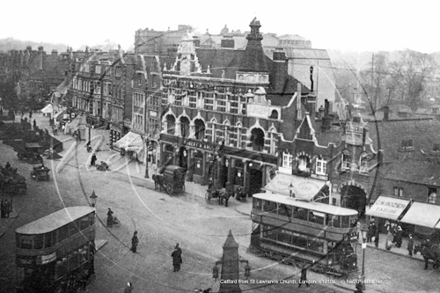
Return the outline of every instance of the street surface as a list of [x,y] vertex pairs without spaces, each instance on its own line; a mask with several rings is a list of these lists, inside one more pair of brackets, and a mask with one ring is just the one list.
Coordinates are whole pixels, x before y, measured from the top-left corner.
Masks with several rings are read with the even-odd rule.
[[[122,292],[128,280],[134,284],[134,292],[194,292],[195,288],[212,288],[215,293],[220,285],[211,277],[214,264],[222,255],[222,247],[230,229],[239,245],[239,255],[248,261],[252,269],[250,279],[240,287],[245,292],[354,292],[354,284],[345,285],[341,279],[333,280],[338,286],[330,283],[330,277],[309,272],[307,278],[315,284],[297,290],[297,284],[291,283],[299,280],[299,268],[281,264],[247,253],[247,248],[250,242],[251,222],[249,217],[238,212],[233,206],[242,204],[231,198],[229,207],[218,206],[216,202],[206,203],[204,197],[205,187],[187,182],[186,193],[171,197],[164,192],[155,191],[152,180],[143,178],[144,170],[133,162],[126,167],[120,167],[118,172],[100,172],[86,164],[91,154],[87,153],[83,142],[76,149],[75,155],[60,171],[56,172],[62,161],[44,161],[51,170],[49,182],[37,182],[30,179],[31,164],[19,162],[14,151],[0,143],[0,158],[2,166],[8,161],[27,179],[28,191],[26,195],[13,197],[13,205],[19,216],[11,222],[10,226],[0,239],[0,292],[13,292],[15,273],[14,255],[15,229],[31,221],[67,206],[87,205],[93,189],[98,196],[97,207],[98,222],[96,238],[109,241],[95,254],[96,280],[89,285],[88,292]],[[366,276],[368,283],[366,292],[440,292],[440,271],[430,268],[425,271],[422,262],[367,247]],[[176,243],[180,243],[183,253],[182,271],[173,272],[171,253]],[[121,222],[121,227],[106,228],[106,211],[110,207]],[[136,229],[140,241],[137,254],[130,252],[132,234]],[[106,151],[96,153],[99,160],[115,155],[120,158],[116,152]],[[63,156],[73,142],[67,136],[58,135],[70,141],[65,142]],[[240,265],[240,276],[244,279],[244,265]],[[39,125],[48,118],[39,116]],[[362,258],[359,253],[359,270]],[[340,286],[348,287],[351,291],[346,290]]]

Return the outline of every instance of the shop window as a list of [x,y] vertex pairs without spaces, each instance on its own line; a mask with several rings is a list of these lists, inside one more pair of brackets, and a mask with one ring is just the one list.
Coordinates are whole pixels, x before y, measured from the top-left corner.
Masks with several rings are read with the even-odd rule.
[[402,197],[403,195],[403,188],[399,187],[394,187],[394,196],[398,197]]
[[428,202],[431,203],[435,204],[436,202],[437,194],[436,196],[437,189],[435,188],[428,188]]

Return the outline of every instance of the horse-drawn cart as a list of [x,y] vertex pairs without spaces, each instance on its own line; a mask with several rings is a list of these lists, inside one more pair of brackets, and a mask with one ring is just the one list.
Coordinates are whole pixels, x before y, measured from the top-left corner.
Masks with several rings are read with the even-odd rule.
[[47,167],[43,165],[36,167],[34,167],[30,174],[31,178],[37,181],[44,180],[49,181],[49,173],[50,169]]
[[27,190],[27,187],[25,178],[17,173],[17,169],[11,168],[1,168],[0,177],[0,188],[2,192],[10,194],[25,194]]
[[185,185],[186,169],[176,166],[171,165],[160,168],[158,171],[159,174],[154,174],[152,177],[155,183],[155,189],[159,188],[160,190],[164,189],[169,195],[173,195],[175,191],[176,192],[185,192]]
[[26,143],[23,148],[16,148],[15,151],[17,152],[17,156],[20,161],[21,161],[25,160],[32,164],[37,163],[42,163],[43,159],[41,155],[41,151],[42,147],[39,143]]

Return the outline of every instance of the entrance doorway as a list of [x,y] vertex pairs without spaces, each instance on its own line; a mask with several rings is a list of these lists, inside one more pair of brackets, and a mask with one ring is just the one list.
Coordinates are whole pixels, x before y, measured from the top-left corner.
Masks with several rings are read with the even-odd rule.
[[188,166],[187,165],[188,160],[187,158],[188,154],[186,149],[185,147],[181,147],[179,151],[179,167],[181,167],[187,169]]
[[262,181],[263,175],[262,171],[261,171],[257,169],[252,169],[251,167],[250,172],[249,192],[250,195],[252,195],[260,192],[262,185]]
[[357,186],[351,185],[346,185],[341,188],[341,205],[344,207],[356,210],[357,210],[360,217],[362,215],[365,216],[366,199],[367,195],[365,191],[361,188]]

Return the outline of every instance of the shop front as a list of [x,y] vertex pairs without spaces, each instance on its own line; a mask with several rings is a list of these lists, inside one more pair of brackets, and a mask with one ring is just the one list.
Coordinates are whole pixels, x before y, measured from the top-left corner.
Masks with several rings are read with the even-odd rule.
[[406,214],[402,217],[401,222],[404,223],[414,225],[414,233],[421,235],[426,236],[430,235],[433,231],[433,229],[437,226],[440,219],[440,206],[432,204],[423,203],[417,202],[413,202],[410,207]]

